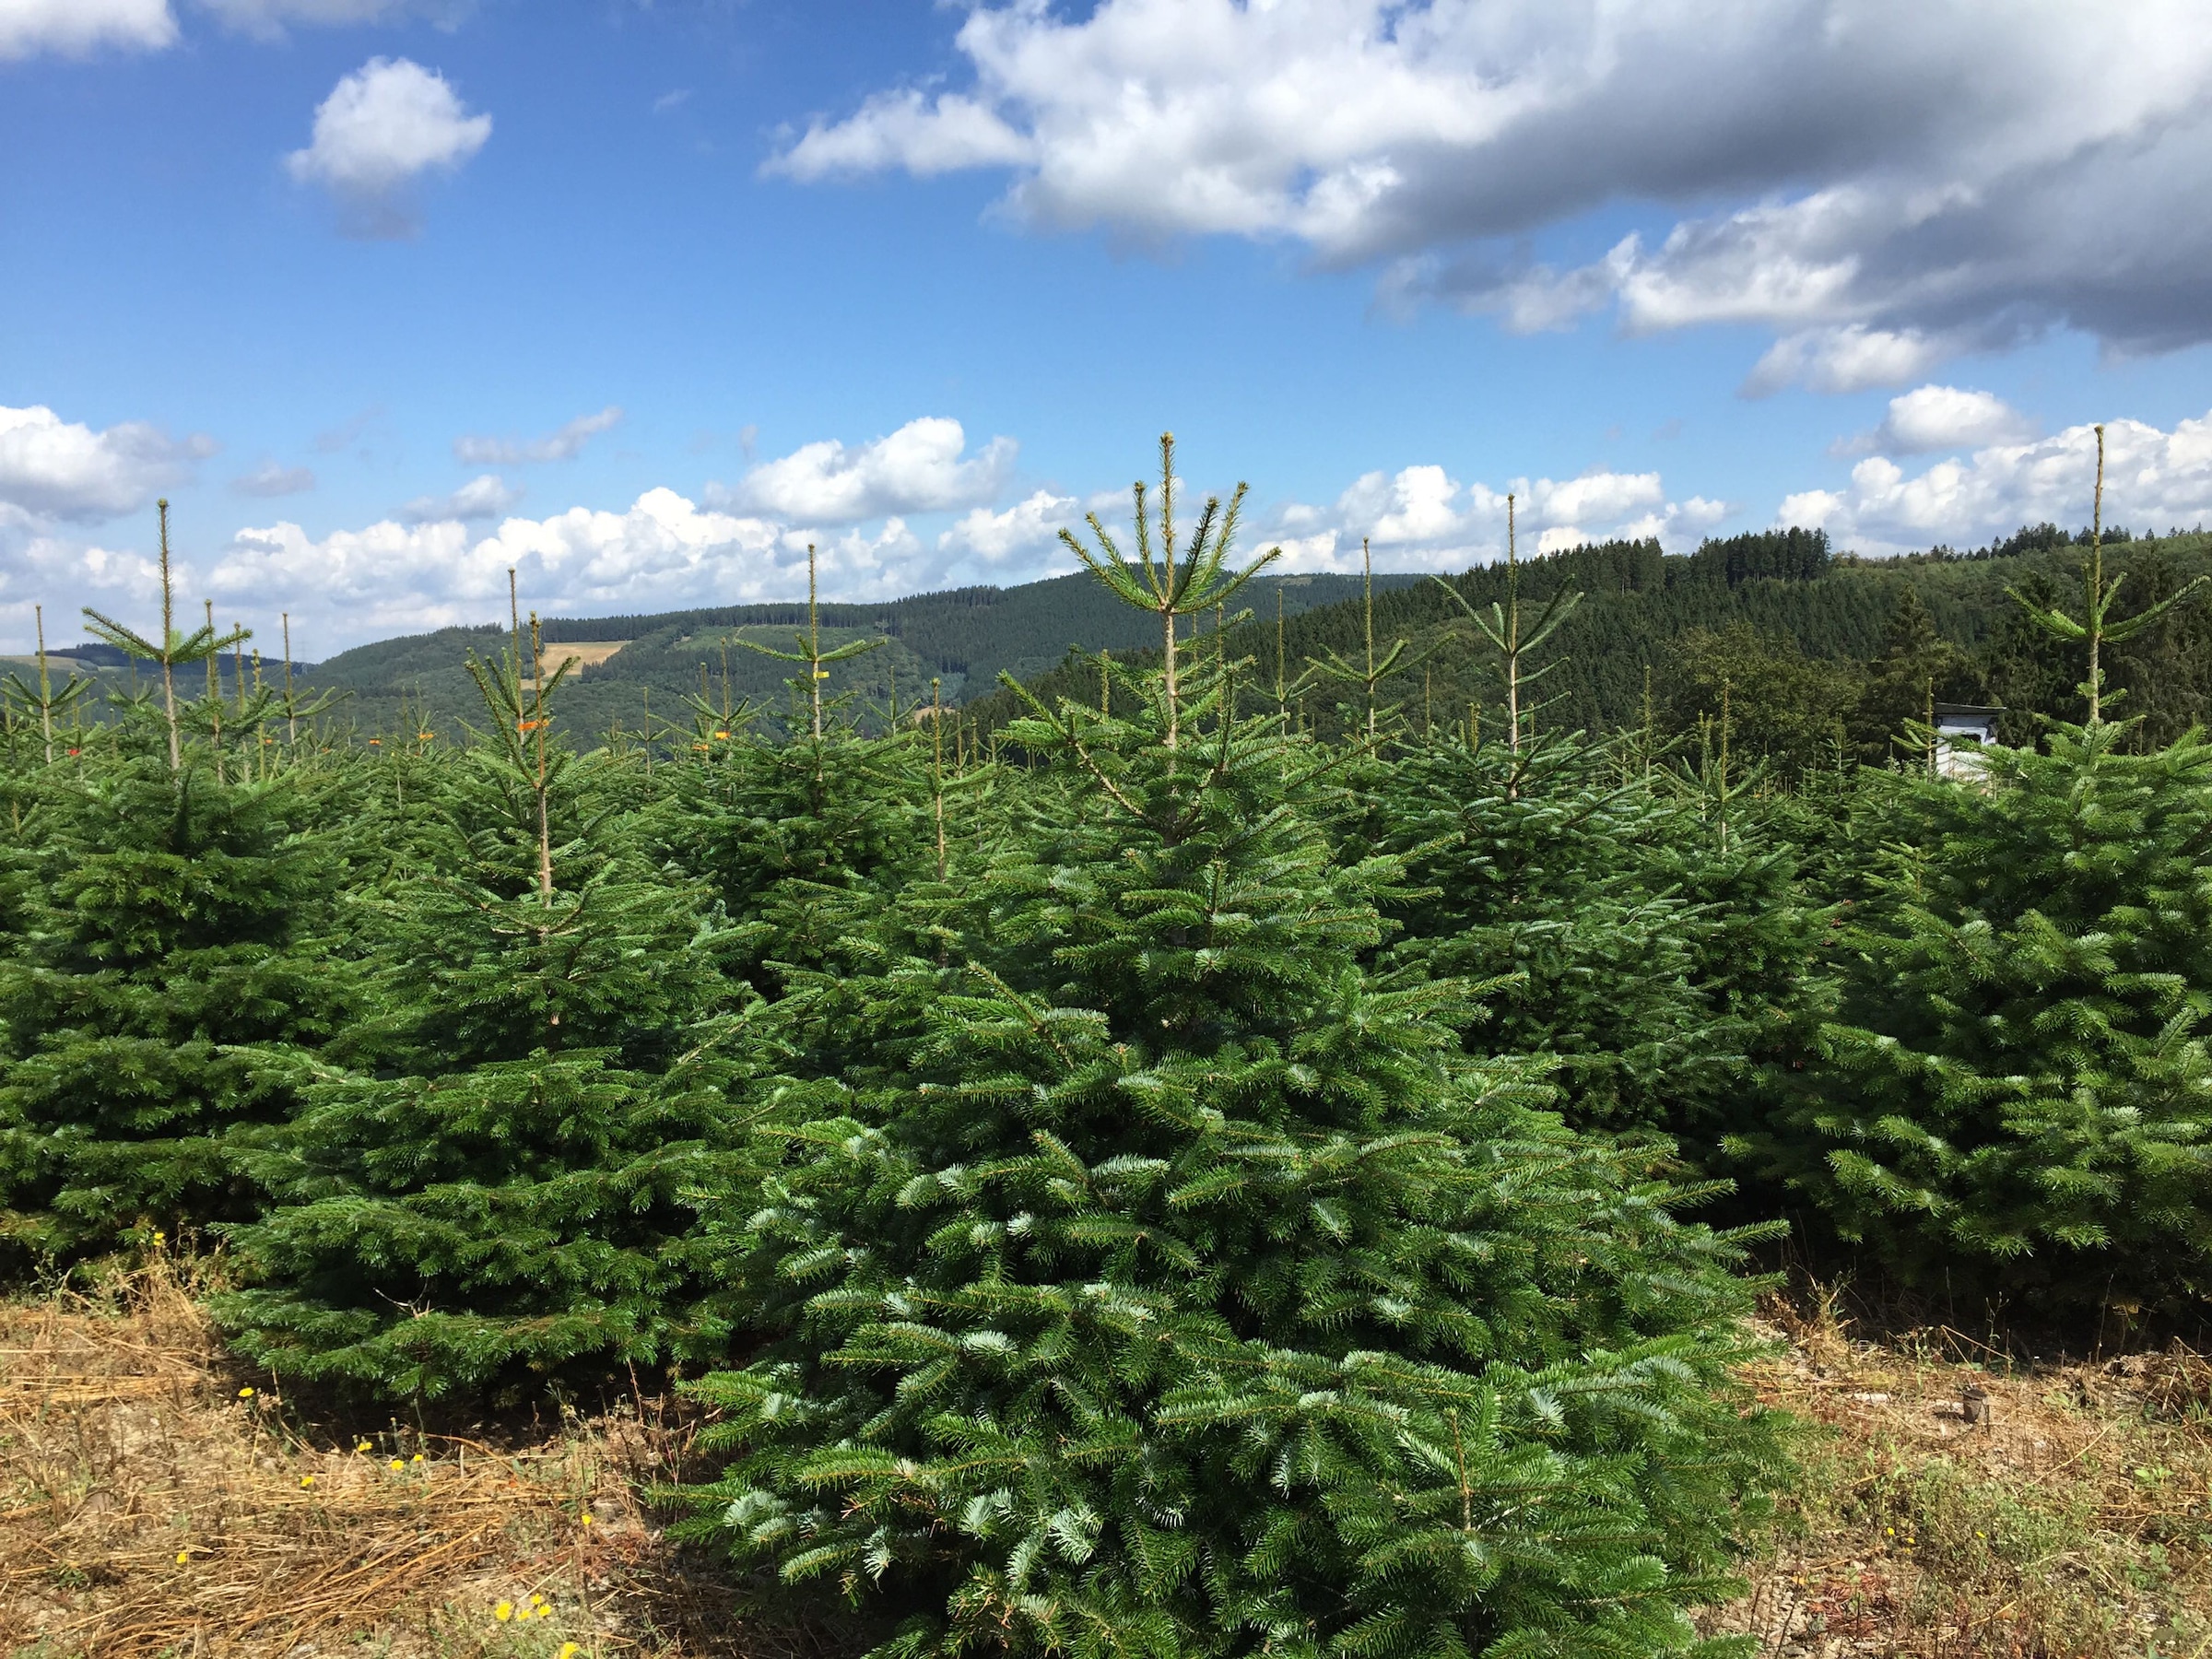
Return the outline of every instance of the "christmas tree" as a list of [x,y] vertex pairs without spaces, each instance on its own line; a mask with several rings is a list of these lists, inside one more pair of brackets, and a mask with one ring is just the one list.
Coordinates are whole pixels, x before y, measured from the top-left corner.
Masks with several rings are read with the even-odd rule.
[[718,1326],[699,1313],[705,1285],[692,1246],[691,1191],[710,1186],[744,1131],[725,1104],[716,1016],[729,994],[716,959],[723,935],[702,893],[662,876],[600,806],[598,786],[611,758],[576,759],[550,728],[559,674],[525,678],[521,653],[500,669],[477,664],[490,739],[447,770],[434,809],[442,853],[386,902],[373,968],[380,1014],[357,1035],[355,1066],[292,1066],[305,1106],[253,1166],[278,1201],[267,1217],[229,1235],[251,1286],[216,1304],[239,1352],[275,1371],[402,1395],[434,1396],[460,1388],[494,1393],[562,1373],[717,1350]]
[[1894,781],[1904,841],[1877,898],[1846,933],[1841,1017],[1822,1033],[1824,1058],[1775,1134],[1755,1139],[1756,1153],[1815,1196],[1845,1240],[1864,1241],[1912,1284],[2030,1300],[2048,1310],[2198,1306],[2212,1283],[2212,1065],[2206,1047],[2212,994],[2212,749],[2197,735],[2146,756],[2124,754],[2124,725],[2050,726],[2047,751],[1991,749],[1978,787],[1912,777]]
[[1234,663],[1179,660],[1174,618],[1226,603],[1252,572],[1229,566],[1238,504],[1209,502],[1179,547],[1165,446],[1156,530],[1140,487],[1135,559],[1106,540],[1078,551],[1113,590],[1161,618],[1161,667],[1123,678],[1111,715],[1071,702],[1019,724],[1015,739],[1059,769],[1035,825],[985,865],[910,899],[838,969],[800,980],[765,1021],[764,1042],[846,1063],[762,1086],[782,1152],[747,1218],[719,1233],[761,1343],[756,1362],[702,1384],[735,1458],[697,1527],[788,1583],[822,1583],[897,1622],[879,1652],[1284,1653],[1670,1652],[1695,1645],[1684,1606],[1715,1595],[1739,1507],[1771,1462],[1767,1424],[1728,1385],[1748,1290],[1730,1271],[1739,1245],[1673,1218],[1684,1195],[1650,1178],[1641,1154],[1580,1138],[1545,1111],[1540,1065],[1465,1054],[1456,1033],[1477,1014],[1465,985],[1364,971],[1383,932],[1372,898],[1398,875],[1387,858],[1339,868],[1320,826],[1335,759],[1233,712]]
[[281,1121],[293,1103],[284,1083],[239,1054],[237,1045],[314,1047],[328,1038],[348,1013],[347,979],[313,949],[317,931],[328,925],[335,867],[325,842],[293,831],[311,811],[296,781],[222,784],[195,762],[174,773],[141,743],[138,752],[98,769],[53,777],[41,795],[41,895],[18,953],[0,965],[0,1018],[9,1037],[0,1077],[0,1178],[9,1237],[46,1255],[72,1255],[115,1242],[130,1230],[248,1215],[254,1197],[239,1167],[239,1134],[246,1126]]
[[35,709],[40,729],[18,747],[9,808],[14,844],[5,886],[16,943],[0,966],[0,1233],[18,1250],[53,1261],[97,1253],[136,1232],[250,1216],[259,1197],[242,1169],[242,1147],[256,1128],[282,1121],[295,1103],[285,1083],[240,1054],[241,1044],[298,1054],[327,1041],[352,1014],[349,974],[328,956],[341,864],[317,823],[321,810],[312,779],[246,765],[193,731],[219,728],[220,696],[181,701],[173,672],[241,644],[243,630],[218,636],[212,624],[186,636],[174,628],[166,501],[160,503],[163,624],[159,643],[91,612],[92,631],[162,669],[162,700],[119,698],[93,756],[53,725],[55,710],[82,702],[82,686],[56,694],[42,657],[37,688],[14,681],[8,701]]
[[1775,1133],[1747,1138],[1746,1147],[1810,1192],[1843,1239],[1867,1241],[1908,1282],[2030,1300],[2055,1312],[2159,1311],[2200,1316],[2212,1278],[2212,748],[2194,731],[2162,750],[2127,755],[2128,724],[2105,717],[2123,694],[2106,687],[2107,653],[2182,610],[2204,578],[2121,618],[2113,607],[2123,577],[2104,578],[2101,544],[2104,431],[2099,426],[2097,494],[2078,618],[2033,594],[2018,594],[2024,618],[2044,635],[2086,648],[2085,724],[2046,723],[2044,753],[1999,747],[1982,753],[1965,781],[1900,779],[1902,840],[1892,876],[1850,935],[1841,1018],[1821,1034],[1827,1065],[1806,1075],[1807,1095]]

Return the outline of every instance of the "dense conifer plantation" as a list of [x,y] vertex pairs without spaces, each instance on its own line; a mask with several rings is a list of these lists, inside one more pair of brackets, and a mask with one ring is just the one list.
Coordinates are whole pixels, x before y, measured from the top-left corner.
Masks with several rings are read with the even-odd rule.
[[1632,742],[1604,746],[1561,736],[1529,739],[1516,755],[1504,743],[1425,745],[1391,768],[1379,810],[1382,846],[1404,855],[1411,900],[1394,907],[1406,935],[1387,958],[1432,976],[1506,981],[1488,995],[1489,1015],[1469,1033],[1475,1046],[1556,1057],[1569,1120],[1592,1129],[1658,1129],[1713,1147],[1756,1060],[1785,1043],[1802,1013],[1820,920],[1798,894],[1790,850],[1775,842],[1754,802],[1714,796],[1722,782],[1644,756]]
[[[1241,620],[1233,500],[1175,534],[1168,472],[1126,559],[1099,530],[1077,549],[1150,650],[1067,664],[984,739],[959,710],[873,701],[877,642],[806,621],[778,720],[701,690],[676,724],[582,736],[534,633],[473,671],[482,712],[460,729],[418,705],[394,731],[249,677],[238,637],[92,619],[140,677],[96,711],[82,682],[0,685],[0,1269],[90,1274],[182,1225],[224,1249],[218,1314],[242,1359],[381,1400],[520,1401],[672,1366],[718,1407],[726,1468],[688,1523],[761,1584],[854,1606],[884,1653],[1654,1654],[1684,1650],[1774,1479],[1776,1431],[1738,1389],[1759,1247],[1791,1217],[1796,1262],[1948,1299],[1958,1317],[2027,1306],[2068,1342],[2202,1324],[2212,1273],[2212,747],[2176,724],[2189,697],[2115,707],[2112,680],[2208,682],[2198,594],[2176,565],[2117,604],[2095,512],[2078,588],[2023,582],[1987,650],[1946,645],[1961,577],[1888,588],[1858,679],[1755,627],[1764,604],[1838,577],[1822,542],[1778,535],[1714,545],[1687,561],[1621,547],[1373,595],[1355,611]],[[1644,689],[1630,729],[1592,736],[1536,682],[1639,594],[1677,606],[1699,654]],[[1926,727],[1930,700],[2001,686],[2030,741],[1974,756]]]
[[1824,1064],[1804,1076],[1799,1100],[1759,1141],[1763,1153],[1816,1198],[1846,1240],[1864,1241],[1911,1283],[1971,1300],[1991,1292],[2065,1312],[2110,1306],[2200,1312],[2212,1277],[2212,750],[2196,735],[2147,756],[2124,754],[2122,724],[2055,727],[2046,752],[1995,749],[1982,786],[1898,777],[1889,823],[1904,836],[1841,954],[1841,1011],[1821,1038]]

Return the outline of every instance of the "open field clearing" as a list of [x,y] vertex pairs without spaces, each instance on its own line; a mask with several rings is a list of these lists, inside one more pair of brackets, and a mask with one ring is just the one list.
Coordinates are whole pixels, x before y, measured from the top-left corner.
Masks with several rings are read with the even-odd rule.
[[[629,641],[564,642],[546,645],[543,652],[543,665],[547,679],[559,672],[565,665],[572,675],[600,665],[622,652]],[[525,677],[524,684],[535,689],[537,681]]]

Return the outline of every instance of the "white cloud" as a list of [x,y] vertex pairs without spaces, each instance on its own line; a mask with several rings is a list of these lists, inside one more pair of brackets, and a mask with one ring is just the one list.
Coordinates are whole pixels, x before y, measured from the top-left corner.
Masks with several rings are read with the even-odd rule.
[[465,436],[456,440],[452,447],[456,459],[466,465],[507,465],[572,459],[580,453],[590,439],[617,426],[624,417],[621,407],[610,405],[594,414],[578,417],[545,437],[525,441],[480,436]]
[[290,521],[239,532],[207,577],[214,592],[276,606],[277,594],[347,642],[504,614],[509,567],[518,567],[523,592],[551,611],[592,613],[789,596],[793,569],[804,583],[804,553],[787,548],[779,525],[709,511],[666,488],[655,488],[620,513],[578,507],[539,521],[509,517],[491,535],[475,535],[457,518],[411,525],[394,520],[315,539]]
[[42,606],[48,644],[65,644],[76,638],[77,606],[88,602],[107,609],[159,601],[158,565],[144,551],[109,547],[67,535],[18,510],[0,502],[0,629],[21,649],[28,649],[35,637],[34,607]]
[[1338,514],[1352,534],[1366,535],[1378,545],[1430,544],[1458,535],[1463,522],[1451,504],[1461,488],[1440,465],[1423,465],[1406,467],[1392,477],[1379,471],[1365,474],[1346,490],[1337,502]]
[[938,537],[939,549],[968,552],[987,564],[1000,564],[1020,554],[1047,552],[1058,547],[1058,533],[1064,526],[1082,533],[1083,504],[1076,498],[1041,488],[1008,509],[995,513],[987,507],[975,507]]
[[1839,453],[1914,454],[1969,448],[2031,437],[2034,424],[1993,394],[1932,383],[1890,399],[1887,417],[1877,427],[1837,446]]
[[1735,509],[1698,496],[1671,502],[1658,473],[1622,474],[1598,468],[1566,480],[1516,478],[1499,489],[1479,481],[1464,487],[1436,465],[1363,474],[1328,508],[1294,504],[1277,512],[1270,526],[1275,535],[1255,540],[1255,547],[1280,541],[1288,570],[1356,571],[1361,567],[1360,537],[1371,541],[1379,564],[1387,569],[1457,570],[1506,556],[1510,496],[1523,551],[1549,552],[1596,540],[1656,538],[1680,552]]
[[394,515],[403,523],[420,524],[450,521],[465,522],[498,517],[512,507],[523,496],[522,488],[510,487],[499,476],[485,473],[444,497],[421,496],[410,501]]
[[202,435],[175,441],[157,428],[142,422],[124,422],[96,432],[84,424],[65,422],[49,407],[34,406],[21,408],[0,407],[0,500],[42,517],[90,522],[113,518],[140,510],[160,488],[183,477],[190,462],[215,453],[217,445]]
[[902,518],[894,514],[871,536],[856,526],[828,539],[807,531],[787,531],[782,540],[786,552],[797,555],[803,564],[805,547],[811,540],[818,547],[819,577],[847,600],[864,600],[915,591],[922,566],[923,545]]
[[995,437],[972,457],[963,458],[966,436],[959,421],[947,418],[922,418],[910,422],[888,435],[852,448],[834,439],[809,443],[785,456],[751,468],[729,495],[731,500],[795,520],[835,524],[850,524],[890,514],[950,510],[986,503],[996,498],[1009,477],[1019,446],[1010,438]]
[[1540,526],[1555,528],[1584,521],[1621,521],[1640,509],[1648,510],[1664,504],[1665,495],[1659,473],[1619,474],[1599,469],[1563,482],[1543,477],[1523,487],[1525,514]]
[[1745,396],[1762,397],[1795,383],[1817,392],[1841,394],[1901,383],[1930,371],[1936,364],[1971,347],[1973,341],[1955,335],[1932,335],[1917,329],[1894,331],[1853,324],[1803,330],[1783,335],[1759,358],[1740,389]]
[[0,0],[0,61],[30,57],[44,53],[79,57],[107,47],[160,50],[173,43],[178,30],[167,0]]
[[[1292,240],[1329,265],[1384,264],[1388,292],[1500,312],[1514,328],[1555,327],[1606,307],[1632,332],[1747,323],[1783,336],[1749,386],[1910,384],[1947,355],[2068,324],[2125,350],[2151,350],[2212,337],[2212,221],[2194,209],[2212,162],[2212,38],[2199,0],[2147,0],[2122,9],[2078,1],[1957,0],[1935,6],[1899,0],[1655,0],[1637,7],[1504,0],[1102,0],[1085,9],[1005,0],[972,5],[957,35],[965,84],[880,90],[787,141],[768,169],[802,180],[858,172],[989,168],[1011,173],[1004,213],[1037,228],[1109,227],[1142,241],[1199,233]],[[1540,233],[1626,209],[1655,221],[1592,261],[1543,265],[1520,250]]]
[[[289,520],[240,530],[208,565],[187,573],[188,590],[202,588],[247,617],[289,608],[296,629],[314,635],[314,655],[372,639],[505,616],[508,568],[515,567],[524,603],[550,615],[601,615],[790,599],[806,592],[806,545],[817,543],[825,596],[863,601],[918,591],[934,568],[921,539],[895,514],[872,529],[854,526],[826,535],[759,516],[715,511],[664,488],[648,490],[621,512],[578,507],[540,519],[508,516],[488,531],[473,530],[456,516],[413,524],[395,518],[317,537]],[[6,587],[0,583],[0,619],[5,618]]]
[[925,100],[919,92],[910,91],[873,96],[852,119],[831,125],[817,124],[768,164],[767,171],[809,181],[837,174],[873,171],[896,166],[924,176],[978,166],[1019,164],[1032,159],[1037,147],[983,106],[967,98],[947,95]]
[[[2096,468],[2095,432],[2084,424],[2035,441],[1991,445],[1964,459],[1945,459],[1911,475],[1887,456],[1870,456],[1854,465],[1847,488],[1801,491],[1783,499],[1776,522],[1825,526],[1841,545],[1874,555],[1944,544],[1977,545],[2029,524],[2087,524],[2090,515]],[[2212,518],[2212,413],[2201,419],[2180,421],[2170,433],[2134,419],[2108,422],[2105,521],[2142,529],[2196,524]]]
[[316,112],[311,146],[288,156],[286,164],[296,180],[327,186],[346,208],[347,228],[357,234],[381,238],[410,235],[419,227],[406,192],[429,172],[455,171],[485,146],[493,126],[489,114],[470,114],[443,76],[409,60],[377,57],[342,79]]
[[229,488],[237,494],[257,498],[277,498],[313,491],[317,486],[316,475],[308,467],[285,467],[269,458],[253,472],[232,479]]

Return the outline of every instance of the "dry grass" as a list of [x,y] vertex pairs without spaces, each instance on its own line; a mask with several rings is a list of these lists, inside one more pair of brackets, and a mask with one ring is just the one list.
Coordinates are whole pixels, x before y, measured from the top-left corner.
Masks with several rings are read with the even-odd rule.
[[[629,641],[607,641],[548,642],[543,648],[543,664],[547,678],[559,672],[564,664],[570,665],[571,674],[581,673],[584,669],[600,665],[625,649]],[[535,678],[525,677],[524,683],[525,689],[535,689]]]
[[[0,1306],[0,1653],[29,1659],[227,1659],[343,1653],[390,1659],[555,1659],[572,1642],[570,1659],[800,1659],[817,1644],[744,1623],[729,1593],[669,1546],[637,1492],[686,1465],[689,1427],[651,1403],[535,1436],[438,1436],[399,1425],[314,1427],[255,1380],[229,1371],[182,1273],[161,1257],[94,1295]],[[1770,1310],[1778,1349],[1749,1379],[1762,1398],[1805,1419],[1804,1479],[1751,1576],[1752,1594],[1708,1618],[1712,1631],[1747,1635],[1771,1658],[2212,1659],[2212,1363],[2188,1351],[2023,1369],[1958,1334],[1937,1329],[1877,1342],[1857,1338],[1832,1301],[1815,1298]]]
[[1835,1659],[1841,1655],[2100,1659],[2122,1654],[2194,1659],[2212,1653],[2212,1363],[2183,1348],[2100,1361],[2018,1365],[1980,1342],[1940,1327],[1877,1342],[1856,1339],[1831,1296],[1774,1306],[1775,1334],[1788,1345],[1750,1378],[1762,1399],[1806,1420],[1803,1477],[1746,1600],[1719,1613],[1711,1628],[1754,1636],[1759,1653],[1783,1659]]
[[422,1433],[388,1422],[376,1431],[303,1429],[287,1404],[229,1372],[182,1276],[160,1257],[96,1296],[0,1306],[0,1653],[28,1659],[124,1659],[346,1653],[530,1659],[641,1653],[662,1659],[783,1655],[794,1644],[746,1630],[710,1574],[694,1574],[634,1495],[684,1455],[686,1428],[634,1410],[517,1446]]

